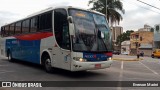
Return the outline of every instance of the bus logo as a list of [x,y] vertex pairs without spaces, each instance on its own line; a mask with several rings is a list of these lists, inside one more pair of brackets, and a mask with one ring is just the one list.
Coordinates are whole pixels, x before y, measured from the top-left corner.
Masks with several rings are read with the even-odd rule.
[[97,56],[95,55],[86,55],[83,57],[88,58],[97,58]]
[[11,82],[2,82],[2,87],[11,87]]

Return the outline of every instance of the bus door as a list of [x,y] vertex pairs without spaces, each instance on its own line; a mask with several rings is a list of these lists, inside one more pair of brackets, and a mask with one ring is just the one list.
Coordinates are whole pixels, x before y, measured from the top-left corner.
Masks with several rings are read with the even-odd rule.
[[53,51],[53,60],[55,60],[54,63],[55,61],[55,65],[56,67],[65,69],[70,70],[71,58],[71,52],[68,50],[63,49],[58,46],[55,44]]
[[67,17],[67,13],[65,9],[58,9],[54,10],[54,31],[56,43],[55,43],[53,51],[54,55],[53,55],[56,61],[55,60],[56,64],[57,67],[65,69],[70,70],[71,58],[71,49],[70,51],[71,47],[70,38],[69,31],[69,27]]

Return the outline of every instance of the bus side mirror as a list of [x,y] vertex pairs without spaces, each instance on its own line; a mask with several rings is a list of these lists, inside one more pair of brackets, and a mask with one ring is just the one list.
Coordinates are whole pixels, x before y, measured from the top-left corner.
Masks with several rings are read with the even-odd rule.
[[73,23],[73,19],[72,16],[68,16],[68,18],[67,18],[69,23]]
[[98,31],[98,37],[102,39],[104,39],[104,33],[99,30]]
[[74,36],[75,38],[75,27],[73,23],[69,23],[69,29],[70,35]]
[[104,39],[104,34],[105,33],[101,32],[101,38]]

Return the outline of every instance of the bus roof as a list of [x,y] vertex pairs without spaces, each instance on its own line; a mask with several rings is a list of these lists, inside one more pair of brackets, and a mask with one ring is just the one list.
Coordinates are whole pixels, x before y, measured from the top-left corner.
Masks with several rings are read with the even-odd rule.
[[46,9],[39,11],[27,16],[27,17],[20,19],[10,23],[8,23],[4,25],[2,25],[2,27],[8,25],[9,25],[16,22],[27,19],[28,18],[34,17],[34,16],[42,14],[46,12],[51,11],[55,9],[62,8],[66,9],[73,8],[82,10],[91,12],[96,13],[101,15],[105,15],[101,13],[93,10],[89,10],[82,8],[70,6],[59,6],[57,7],[50,7]]

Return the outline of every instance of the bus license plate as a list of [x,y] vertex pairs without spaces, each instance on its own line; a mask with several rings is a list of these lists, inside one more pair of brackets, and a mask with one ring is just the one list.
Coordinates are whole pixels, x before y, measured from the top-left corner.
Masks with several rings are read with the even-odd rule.
[[101,64],[95,64],[95,68],[101,68]]

